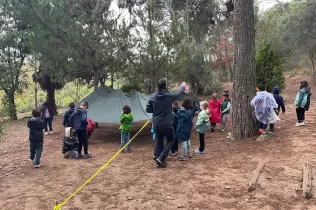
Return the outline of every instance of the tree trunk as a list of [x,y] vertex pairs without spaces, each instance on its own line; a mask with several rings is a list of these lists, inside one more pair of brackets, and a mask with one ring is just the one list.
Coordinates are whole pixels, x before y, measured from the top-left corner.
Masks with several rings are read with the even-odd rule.
[[50,105],[54,115],[58,114],[57,113],[57,110],[55,98],[55,89],[51,87],[47,89],[47,101]]
[[8,104],[8,112],[10,113],[8,113],[11,120],[17,120],[17,115],[15,101],[15,94],[13,93],[9,93],[7,94]]
[[34,92],[35,92],[34,95],[35,99],[34,97],[35,101],[35,105],[34,103],[36,109],[38,106],[38,91],[37,87],[35,87]]
[[314,54],[312,53],[310,53],[310,58],[312,65],[312,71],[314,78],[316,76],[315,71],[315,67],[314,58]]
[[311,167],[309,163],[305,163],[303,169],[303,183],[302,185],[303,197],[307,199],[312,197],[312,172]]
[[255,80],[256,76],[255,69],[255,38],[254,15],[254,0],[239,0],[234,2],[234,46],[235,44],[234,53],[234,58],[235,68],[233,76],[233,100],[232,107],[233,111],[232,116],[232,132],[233,138],[237,140],[249,138],[255,134],[256,128],[256,121],[253,109],[250,104],[251,101],[255,94],[255,89],[256,85]]
[[111,73],[111,84],[110,86],[113,90],[114,86],[114,73]]

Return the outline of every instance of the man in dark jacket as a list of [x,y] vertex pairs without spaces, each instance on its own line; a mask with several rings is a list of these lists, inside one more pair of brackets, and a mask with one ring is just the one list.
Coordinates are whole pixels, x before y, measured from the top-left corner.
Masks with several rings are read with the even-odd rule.
[[29,120],[28,119],[27,125],[29,129],[30,152],[30,160],[34,165],[35,169],[40,167],[40,160],[43,149],[43,139],[44,141],[43,132],[44,127],[45,129],[45,124],[43,120],[40,118],[41,114],[40,110],[35,109],[31,112],[33,117]]
[[[166,81],[162,79],[157,82],[157,91],[151,97],[148,102],[146,109],[146,113],[153,113],[153,126],[156,136],[157,141],[155,143],[155,153],[158,157],[155,159],[157,167],[166,167],[166,159],[173,145],[175,139],[175,135],[173,127],[172,103],[174,102],[181,96],[185,89],[186,83],[183,81],[178,91],[174,93],[171,93],[167,90]],[[164,135],[167,139],[167,142],[164,148],[163,139]]]

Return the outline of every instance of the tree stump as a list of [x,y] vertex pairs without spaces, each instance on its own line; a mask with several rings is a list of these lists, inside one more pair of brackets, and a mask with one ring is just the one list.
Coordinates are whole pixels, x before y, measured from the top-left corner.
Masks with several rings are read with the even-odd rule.
[[303,169],[303,182],[302,187],[303,193],[303,197],[307,199],[312,197],[312,172],[311,167],[309,163],[305,163]]
[[95,122],[95,128],[97,129],[99,127],[99,123],[97,122]]
[[250,182],[248,184],[248,192],[255,190],[257,183],[261,173],[262,173],[263,169],[264,169],[265,163],[259,163],[251,178]]

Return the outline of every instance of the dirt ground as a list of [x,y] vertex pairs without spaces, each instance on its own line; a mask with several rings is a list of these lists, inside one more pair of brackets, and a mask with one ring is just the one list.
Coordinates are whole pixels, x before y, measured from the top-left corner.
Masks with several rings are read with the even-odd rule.
[[[316,113],[315,96],[312,96],[311,110],[306,114],[308,123],[305,127],[297,128],[293,126],[296,118],[295,109],[292,103],[298,90],[298,84],[302,77],[287,78],[287,88],[284,93],[284,98],[287,103],[285,115],[281,115],[282,121],[277,124],[275,135],[271,140],[259,143],[251,139],[242,141],[233,141],[226,138],[228,132],[222,133],[218,130],[214,133],[208,132],[206,136],[206,154],[195,157],[186,162],[180,162],[175,158],[169,158],[168,169],[156,169],[152,162],[153,146],[149,125],[132,143],[132,153],[119,155],[111,164],[67,203],[62,209],[76,210],[81,209],[103,209],[112,210],[116,209],[137,210],[184,209],[193,210],[216,209],[258,209],[262,210],[297,209],[316,209],[316,198],[307,199],[302,198],[298,178],[305,162],[310,162],[313,168],[316,168],[316,135],[314,131]],[[35,209],[44,210],[52,209],[56,201],[61,202],[73,192],[119,149],[120,139],[118,125],[102,125],[95,132],[89,141],[89,150],[93,155],[93,159],[83,160],[64,159],[61,150],[63,131],[61,124],[61,116],[54,121],[55,134],[45,138],[44,151],[42,158],[42,168],[34,169],[28,161],[29,150],[28,133],[25,120],[8,124],[6,128],[7,136],[1,139],[0,148],[0,209],[10,210],[27,209]],[[247,186],[253,171],[260,161],[266,161],[266,167],[258,182],[256,190],[252,192],[247,192]],[[192,150],[199,146],[197,132],[192,132]],[[133,134],[141,127],[141,122],[134,126]]]

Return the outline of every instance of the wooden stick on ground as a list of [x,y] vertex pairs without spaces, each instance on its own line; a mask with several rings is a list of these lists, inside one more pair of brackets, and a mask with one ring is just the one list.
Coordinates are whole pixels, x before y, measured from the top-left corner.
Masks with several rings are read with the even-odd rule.
[[266,163],[261,162],[263,163],[259,163],[251,178],[251,179],[248,185],[248,192],[255,190],[259,177],[264,168],[265,164]]
[[303,197],[307,199],[312,197],[312,172],[311,167],[309,163],[305,163],[303,169],[303,182],[302,187],[303,193]]

